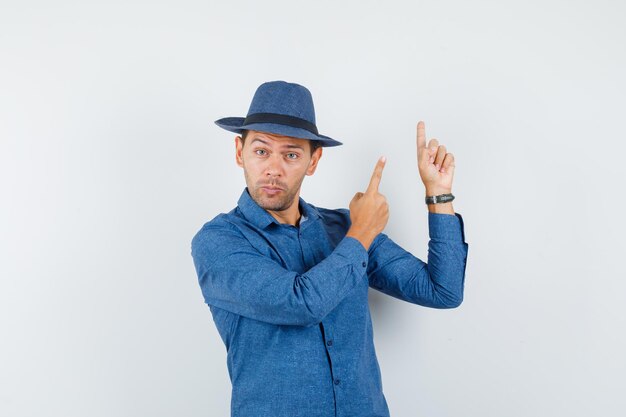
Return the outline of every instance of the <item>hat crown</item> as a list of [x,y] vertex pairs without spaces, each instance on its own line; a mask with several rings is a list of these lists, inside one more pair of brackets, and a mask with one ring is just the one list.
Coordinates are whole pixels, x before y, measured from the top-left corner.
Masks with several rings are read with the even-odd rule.
[[248,111],[247,116],[258,113],[273,113],[295,117],[309,121],[311,123],[315,124],[315,112],[311,92],[305,87],[295,83],[290,83],[283,81],[270,81],[262,84],[257,88]]

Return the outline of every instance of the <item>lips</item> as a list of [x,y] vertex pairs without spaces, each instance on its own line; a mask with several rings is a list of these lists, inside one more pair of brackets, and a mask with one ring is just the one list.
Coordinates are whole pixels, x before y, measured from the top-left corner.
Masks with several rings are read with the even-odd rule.
[[283,189],[279,187],[271,186],[262,186],[261,189],[268,194],[273,195],[283,191]]

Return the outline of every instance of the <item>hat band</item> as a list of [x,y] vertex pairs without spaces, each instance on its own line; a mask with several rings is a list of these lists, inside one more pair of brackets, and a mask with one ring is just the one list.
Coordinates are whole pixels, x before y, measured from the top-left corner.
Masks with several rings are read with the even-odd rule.
[[318,131],[316,125],[306,120],[296,117],[282,114],[270,113],[254,113],[246,117],[243,123],[243,126],[255,123],[271,123],[290,126],[304,129],[318,136]]

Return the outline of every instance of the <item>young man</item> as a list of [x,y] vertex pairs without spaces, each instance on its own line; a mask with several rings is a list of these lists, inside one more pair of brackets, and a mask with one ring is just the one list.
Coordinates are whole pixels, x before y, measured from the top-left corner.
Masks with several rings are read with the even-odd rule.
[[378,190],[385,162],[383,157],[377,163],[366,191],[355,195],[348,208],[334,210],[317,207],[304,201],[299,195],[304,176],[314,174],[325,147],[338,146],[342,143],[318,133],[311,94],[304,86],[282,81],[263,83],[256,91],[246,118],[226,118],[215,121],[219,126],[242,135],[235,138],[237,164],[243,168],[247,185],[232,212],[220,214],[203,226],[192,240],[192,254],[202,292],[227,351],[227,364],[232,384],[231,413],[232,417],[358,417],[389,416],[373,341],[368,299],[369,287],[408,302],[434,308],[455,308],[462,302],[468,245],[465,241],[462,216],[453,211],[451,190],[455,157],[433,138],[427,147],[423,121],[417,125],[417,158],[419,171],[426,190],[430,241],[427,264],[400,247],[382,232],[388,220],[388,204]]

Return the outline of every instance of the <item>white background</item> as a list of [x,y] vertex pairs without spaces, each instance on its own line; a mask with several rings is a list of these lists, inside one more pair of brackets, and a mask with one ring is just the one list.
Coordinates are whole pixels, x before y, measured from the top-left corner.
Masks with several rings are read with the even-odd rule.
[[384,390],[393,416],[622,416],[625,412],[626,335],[624,251],[624,127],[626,82],[625,5],[618,1],[362,1],[166,2],[8,1],[0,1],[0,416],[228,416],[230,396],[225,350],[200,291],[190,255],[190,240],[205,221],[233,208],[245,184],[241,169],[235,165],[233,135],[212,124],[222,116],[245,116],[255,88],[264,81],[281,79],[306,85],[314,94],[319,131],[345,143],[342,147],[325,149],[317,174],[304,180],[302,198],[324,208],[346,207],[355,191],[364,190],[378,155],[389,157],[381,186],[392,211],[386,233],[421,259],[426,259],[428,235],[424,190],[415,163],[415,123],[425,120],[428,139],[435,137],[456,156],[453,208],[464,216],[469,251],[464,304],[457,309],[441,311],[415,306],[372,291],[370,301]]

